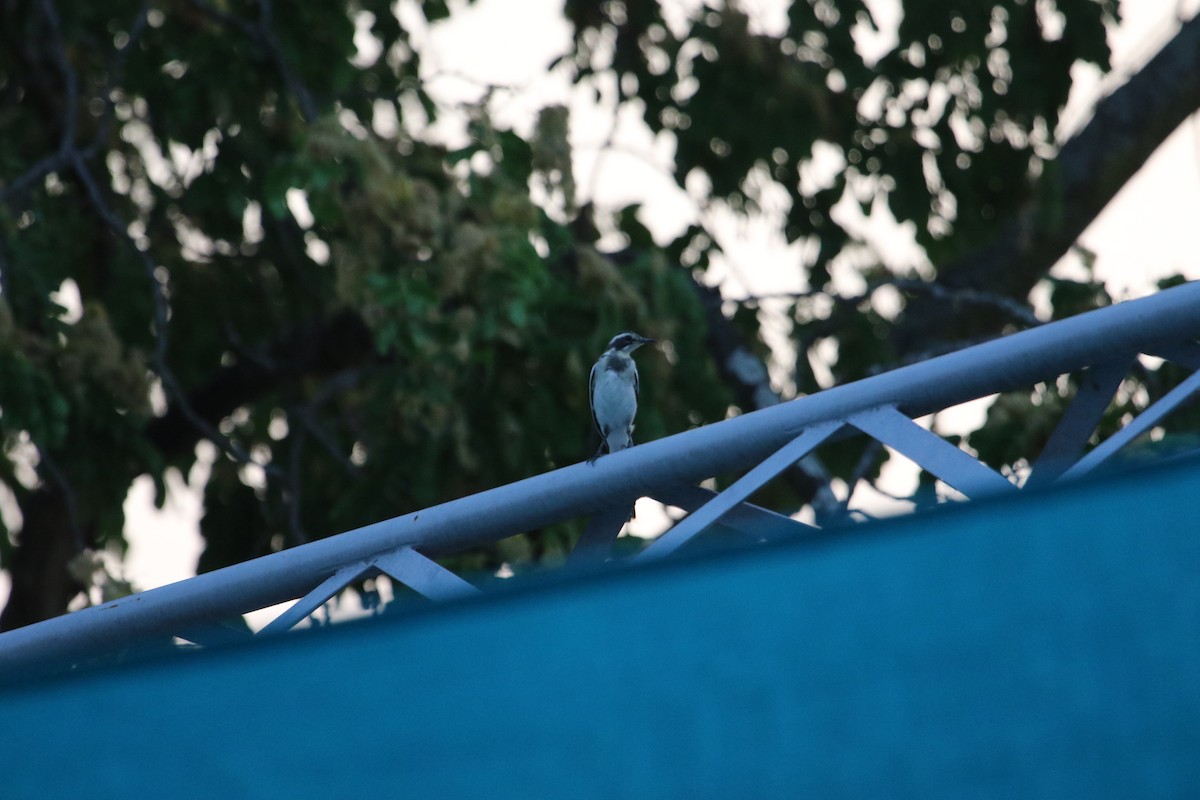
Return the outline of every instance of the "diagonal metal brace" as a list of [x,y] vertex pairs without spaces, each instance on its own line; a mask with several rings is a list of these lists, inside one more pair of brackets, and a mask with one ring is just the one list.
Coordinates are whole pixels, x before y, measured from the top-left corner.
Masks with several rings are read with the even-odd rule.
[[[211,624],[192,627],[178,632],[175,636],[186,641],[206,647],[235,644],[247,641],[253,637],[253,633],[246,627],[237,628],[224,625],[220,623],[209,623]],[[244,625],[242,618],[237,619]]]
[[396,580],[408,586],[428,599],[438,601],[457,599],[477,594],[480,590],[459,576],[418,552],[408,545],[374,559],[372,565]]
[[[749,503],[743,502],[732,508],[721,520],[721,524],[757,539],[775,540],[816,533],[820,529],[795,520],[783,514]],[[695,511],[718,496],[718,492],[688,484],[677,484],[650,490],[649,495],[664,504],[677,507],[689,512]]]
[[633,509],[633,501],[616,504],[603,509],[592,516],[568,558],[567,563],[571,566],[602,562],[609,554],[614,543],[626,522],[630,519]]
[[301,598],[261,630],[258,635],[268,635],[289,630],[312,613],[345,587],[371,568],[370,562],[360,562],[351,566],[343,567]]
[[1148,348],[1146,354],[1163,358],[1173,363],[1193,371],[1200,370],[1200,344],[1190,340],[1184,340],[1174,344]]
[[885,406],[857,414],[849,418],[846,422],[902,454],[950,486],[973,498],[990,495],[1016,492],[1017,488],[1005,478],[938,435],[922,427],[893,406]]
[[725,490],[665,533],[635,557],[635,561],[646,561],[666,556],[686,543],[748,498],[751,494],[794,463],[816,448],[844,425],[842,419],[815,423],[797,437],[770,456]]
[[1043,449],[1025,482],[1025,489],[1050,483],[1057,478],[1078,459],[1129,369],[1134,357],[1130,356],[1091,367],[1081,376],[1080,387]]
[[1197,371],[1146,409],[1136,418],[1118,432],[1100,444],[1063,473],[1060,480],[1066,480],[1078,478],[1090,472],[1123,447],[1152,428],[1200,389],[1200,371]]

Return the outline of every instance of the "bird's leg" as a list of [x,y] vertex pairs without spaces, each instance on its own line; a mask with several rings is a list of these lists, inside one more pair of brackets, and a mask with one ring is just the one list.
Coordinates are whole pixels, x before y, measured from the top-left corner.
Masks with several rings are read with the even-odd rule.
[[593,465],[600,456],[606,453],[607,449],[607,444],[603,438],[595,454],[587,460],[588,465]]

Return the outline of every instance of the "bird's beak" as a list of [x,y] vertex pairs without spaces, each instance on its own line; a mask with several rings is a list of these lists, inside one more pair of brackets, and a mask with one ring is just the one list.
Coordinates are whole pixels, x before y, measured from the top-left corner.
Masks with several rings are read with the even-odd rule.
[[657,340],[651,338],[641,337],[640,344],[646,344],[655,343]]

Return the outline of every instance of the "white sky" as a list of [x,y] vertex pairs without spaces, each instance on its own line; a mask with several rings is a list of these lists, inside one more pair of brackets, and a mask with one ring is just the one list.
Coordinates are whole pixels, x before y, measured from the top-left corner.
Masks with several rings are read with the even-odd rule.
[[[528,133],[537,110],[551,101],[570,104],[578,186],[601,205],[644,204],[644,221],[662,241],[672,237],[699,214],[695,202],[670,179],[671,144],[664,136],[656,139],[632,112],[613,122],[610,87],[601,87],[605,102],[597,105],[586,92],[573,92],[562,75],[545,72],[549,60],[566,49],[570,31],[561,17],[561,0],[523,0],[519,16],[506,0],[479,0],[456,14],[452,22],[417,36],[434,94],[445,102],[476,99],[481,84],[520,87],[519,91],[503,94],[496,109],[497,122]],[[1081,237],[1081,244],[1097,254],[1096,272],[1118,299],[1129,299],[1151,293],[1156,278],[1179,272],[1200,279],[1200,124],[1194,116],[1171,137]],[[198,532],[201,498],[177,476],[168,476],[169,496],[164,510],[154,509],[149,478],[136,481],[126,501],[128,553],[123,572],[139,589],[147,589],[193,576],[201,545]],[[1114,74],[1102,85],[1093,70],[1075,70],[1076,84],[1063,120],[1066,127],[1081,125],[1098,97],[1140,66],[1173,36],[1177,22],[1200,11],[1200,0],[1125,0],[1121,5],[1123,24],[1109,38],[1114,51]],[[715,269],[728,298],[803,288],[803,279],[795,268],[797,247],[788,248],[773,220],[741,221],[718,214],[705,219],[719,229],[728,261]],[[917,257],[884,226],[877,232],[891,260],[909,264]],[[767,26],[787,5],[779,0],[756,0],[743,5],[760,10]],[[1079,265],[1072,255],[1055,267],[1056,275],[1078,274]],[[618,148],[599,158],[599,147],[611,134]],[[882,16],[890,13],[891,0],[868,2]],[[193,471],[193,485],[202,486],[207,471],[203,464]],[[8,576],[0,572],[0,605],[8,595]],[[442,134],[454,137],[455,119],[446,117]],[[415,22],[415,17],[404,1],[400,5],[406,23]],[[961,423],[968,426],[982,410],[976,407]],[[915,480],[914,474],[895,478],[901,485]],[[639,506],[639,518],[653,518],[652,512]],[[212,461],[212,447],[204,446],[205,461]]]

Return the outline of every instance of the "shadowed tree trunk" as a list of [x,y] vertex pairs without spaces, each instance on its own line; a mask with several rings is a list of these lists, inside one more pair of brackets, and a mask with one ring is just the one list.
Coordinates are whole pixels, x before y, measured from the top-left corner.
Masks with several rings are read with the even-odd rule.
[[[1089,225],[1160,146],[1200,105],[1200,15],[1185,23],[1177,35],[1136,74],[1097,105],[1092,119],[1078,134],[1064,144],[1056,160],[1048,162],[1031,201],[1018,217],[1003,224],[992,244],[939,267],[937,282],[952,288],[984,291],[1024,301],[1034,287],[1069,250]],[[997,331],[1005,320],[999,312],[982,313],[978,307],[957,310],[931,297],[914,297],[895,332],[894,341],[899,357],[923,350],[937,339],[967,339]]]
[[71,600],[84,588],[68,571],[67,565],[81,550],[83,545],[70,518],[70,503],[64,492],[56,485],[48,482],[22,500],[21,509],[24,519],[20,545],[14,553],[11,565],[12,588],[10,598],[0,617],[0,630],[8,630],[62,614]]

